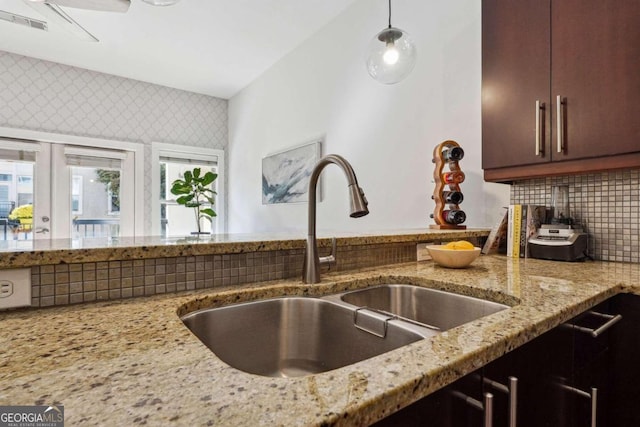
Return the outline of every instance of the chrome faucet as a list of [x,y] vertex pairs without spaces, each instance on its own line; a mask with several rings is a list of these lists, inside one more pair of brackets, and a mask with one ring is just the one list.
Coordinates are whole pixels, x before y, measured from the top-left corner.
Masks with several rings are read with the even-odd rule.
[[348,181],[348,188],[350,199],[350,217],[357,218],[367,215],[369,211],[367,207],[368,203],[363,191],[358,185],[356,176],[349,162],[339,155],[330,154],[324,157],[315,165],[310,178],[308,194],[308,232],[303,270],[303,282],[312,284],[320,282],[320,264],[334,264],[336,261],[336,242],[335,237],[332,242],[332,251],[329,256],[319,257],[317,248],[316,229],[316,202],[317,184],[321,173],[324,168],[331,163],[335,164],[341,168],[345,174]]

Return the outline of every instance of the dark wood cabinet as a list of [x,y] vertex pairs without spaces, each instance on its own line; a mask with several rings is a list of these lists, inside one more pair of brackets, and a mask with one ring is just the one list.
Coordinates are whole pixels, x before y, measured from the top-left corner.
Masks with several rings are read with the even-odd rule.
[[[555,328],[484,367],[484,380],[486,388],[491,390],[490,382],[495,381],[507,385],[510,377],[517,379],[516,425],[520,427],[568,427],[567,407],[571,404],[560,384],[571,382],[573,354],[572,332],[562,328]],[[510,427],[509,419],[512,411],[508,393],[497,393],[494,408],[494,427]]]
[[[640,410],[636,407],[640,399],[640,348],[637,344],[640,334],[640,295],[620,294],[598,305],[484,367],[485,383],[488,378],[504,382],[508,376],[518,377],[517,427],[575,427],[590,426],[595,413],[597,427],[624,427],[640,425]],[[506,427],[507,401],[497,399],[494,408],[494,427]]]
[[571,374],[563,390],[567,404],[565,409],[567,425],[578,427],[592,425],[592,419],[595,415],[597,425],[601,427],[616,425],[610,422],[611,373],[613,368],[611,357],[613,344],[612,331],[619,329],[621,325],[615,319],[616,314],[611,299],[571,320],[564,325],[564,329],[573,332],[571,336],[573,343],[573,360]]
[[[482,5],[482,138],[483,142],[482,163],[484,169],[548,162],[550,158],[550,114],[546,114],[549,107],[550,85],[549,73],[550,67],[550,0],[483,0]],[[535,144],[536,132],[535,126],[536,101],[541,102],[546,109],[540,111],[542,120],[541,127],[544,134],[540,136],[541,145],[536,156]]]
[[617,327],[611,330],[612,349],[610,359],[609,382],[610,392],[607,396],[608,410],[607,414],[609,421],[606,425],[616,427],[640,426],[640,410],[638,406],[640,399],[640,296],[629,294],[620,294],[612,299],[612,312],[620,314],[622,319]]
[[[482,369],[465,376],[446,387],[424,398],[380,421],[373,426],[378,427],[417,427],[422,426],[445,427],[484,427],[484,408],[480,406],[484,404],[482,377]],[[476,406],[468,402],[476,402]]]
[[640,2],[632,0],[526,0],[515,2],[507,0],[483,0],[482,21],[483,90],[482,94],[483,164],[486,180],[505,181],[520,178],[640,166],[640,105],[637,101],[640,93]]
[[[624,427],[640,425],[640,348],[640,295],[620,294],[540,336],[448,386],[377,423],[378,427],[390,426],[483,427],[483,410],[468,404],[467,397],[481,404],[486,393],[493,394],[492,413],[492,427],[510,427],[511,401],[510,377],[517,379],[516,408],[518,427],[578,427],[591,426],[594,407],[598,427]],[[618,320],[613,319],[618,315],[622,317]]]

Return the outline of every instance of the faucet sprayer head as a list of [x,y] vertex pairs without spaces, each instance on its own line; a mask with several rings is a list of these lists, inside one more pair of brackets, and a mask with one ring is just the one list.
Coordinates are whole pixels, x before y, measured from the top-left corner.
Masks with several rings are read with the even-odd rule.
[[350,203],[350,217],[354,218],[358,218],[366,215],[370,212],[367,207],[368,203],[365,196],[364,191],[356,184],[352,184],[347,188],[349,189]]

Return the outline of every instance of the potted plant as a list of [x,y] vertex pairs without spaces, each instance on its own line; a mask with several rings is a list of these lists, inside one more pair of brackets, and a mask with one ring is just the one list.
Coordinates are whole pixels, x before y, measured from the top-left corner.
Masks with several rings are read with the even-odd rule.
[[172,182],[171,193],[179,197],[176,200],[177,203],[189,208],[193,208],[196,219],[197,227],[197,234],[202,234],[201,227],[201,220],[205,219],[211,222],[213,217],[217,216],[216,212],[210,207],[214,204],[214,197],[217,193],[211,189],[211,185],[219,175],[209,171],[201,175],[201,168],[195,168],[191,171],[185,171],[183,179],[178,179]]

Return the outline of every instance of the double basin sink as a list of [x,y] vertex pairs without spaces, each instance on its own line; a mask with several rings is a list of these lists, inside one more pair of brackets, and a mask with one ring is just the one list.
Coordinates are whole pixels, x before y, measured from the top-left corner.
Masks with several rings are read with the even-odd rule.
[[301,297],[282,297],[201,310],[184,315],[182,321],[217,357],[230,366],[251,374],[275,377],[295,377],[319,373],[339,368],[364,360],[505,309],[509,306],[468,296],[406,284],[391,284],[372,287],[319,298]]

